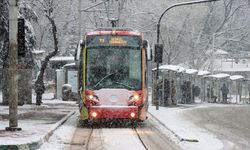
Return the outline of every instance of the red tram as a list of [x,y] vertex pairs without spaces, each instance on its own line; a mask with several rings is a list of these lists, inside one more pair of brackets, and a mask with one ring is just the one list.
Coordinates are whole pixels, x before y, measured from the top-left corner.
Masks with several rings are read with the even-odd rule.
[[77,54],[79,59],[79,84],[82,102],[80,106],[81,121],[93,121],[97,119],[128,119],[142,121],[146,119],[148,105],[147,86],[147,60],[150,60],[151,56],[151,52],[146,40],[143,40],[143,34],[139,32],[127,29],[109,28],[111,29],[101,29],[91,32],[86,33]]

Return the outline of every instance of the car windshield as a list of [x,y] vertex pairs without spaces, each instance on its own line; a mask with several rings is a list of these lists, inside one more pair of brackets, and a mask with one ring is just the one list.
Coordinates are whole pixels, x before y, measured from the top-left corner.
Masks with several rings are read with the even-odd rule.
[[95,89],[93,90],[104,88],[123,88],[131,90],[141,89],[141,52],[139,48],[132,48],[110,47],[105,47],[107,48],[101,47],[103,48],[88,48],[87,51],[87,63],[86,61],[87,66],[86,70],[87,74],[86,78],[87,80],[86,88],[91,89]]

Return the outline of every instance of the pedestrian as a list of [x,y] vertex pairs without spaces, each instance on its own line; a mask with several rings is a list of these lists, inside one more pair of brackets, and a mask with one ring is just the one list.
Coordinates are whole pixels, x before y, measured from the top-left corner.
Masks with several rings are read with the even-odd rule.
[[217,96],[215,96],[213,91],[214,91],[213,87],[209,85],[207,89],[207,96],[209,99],[208,103],[209,102],[216,103]]
[[176,95],[176,89],[175,84],[173,79],[171,82],[171,97],[172,105],[176,105],[177,104]]
[[181,86],[181,93],[182,95],[181,99],[181,103],[184,104],[186,103],[186,82],[185,80]]
[[186,103],[191,104],[193,102],[192,100],[192,96],[191,87],[192,89],[191,81],[187,81],[186,84]]
[[227,94],[229,93],[229,89],[227,87],[225,83],[223,83],[223,86],[221,88],[222,93],[223,103],[227,103]]
[[170,83],[168,79],[164,79],[164,106],[166,106],[170,105],[170,100],[169,102],[170,94]]

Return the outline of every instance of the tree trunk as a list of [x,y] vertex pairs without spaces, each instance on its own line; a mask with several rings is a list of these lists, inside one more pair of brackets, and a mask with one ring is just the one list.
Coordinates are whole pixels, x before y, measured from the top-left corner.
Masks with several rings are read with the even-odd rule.
[[41,67],[40,72],[35,83],[36,100],[36,105],[41,105],[42,101],[42,95],[45,91],[44,80],[43,82],[44,73],[50,59],[51,58],[57,54],[58,50],[58,46],[57,31],[57,27],[56,27],[54,19],[49,16],[46,16],[49,20],[52,26],[52,31],[54,42],[54,51],[47,56],[46,56],[44,61],[42,63]]

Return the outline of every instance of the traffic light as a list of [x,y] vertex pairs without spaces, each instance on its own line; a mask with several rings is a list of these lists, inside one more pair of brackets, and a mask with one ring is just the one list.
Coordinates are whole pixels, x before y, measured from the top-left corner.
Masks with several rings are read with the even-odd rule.
[[163,48],[163,44],[155,44],[155,62],[158,63],[162,63]]
[[18,21],[18,40],[17,38],[18,44],[18,56],[25,57],[25,20],[23,18],[19,18]]

